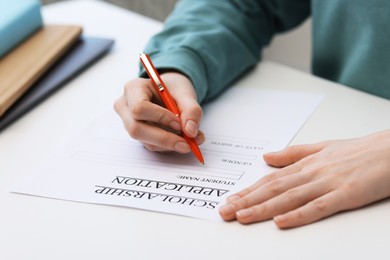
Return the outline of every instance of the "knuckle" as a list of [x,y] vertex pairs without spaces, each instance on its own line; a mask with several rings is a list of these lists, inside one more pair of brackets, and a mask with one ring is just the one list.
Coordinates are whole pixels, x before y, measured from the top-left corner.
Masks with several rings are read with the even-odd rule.
[[305,158],[301,160],[296,162],[291,165],[290,165],[295,173],[298,173],[302,171],[305,167],[305,160],[306,160],[309,158]]
[[131,117],[136,118],[134,119],[140,118],[140,114],[141,116],[143,109],[144,111],[144,107],[142,103],[137,103],[139,104],[133,104],[130,108],[130,113]]
[[145,79],[139,78],[135,78],[130,80],[126,83],[125,82],[124,88],[125,90],[129,90],[135,87],[136,86],[140,85],[140,83]]
[[281,193],[282,192],[280,180],[277,180],[277,179],[269,182],[264,186],[267,191],[273,195],[277,195]]
[[305,216],[301,209],[296,209],[295,212],[295,214],[293,214],[293,218],[296,220],[300,220],[305,219]]
[[238,210],[246,208],[250,205],[250,202],[248,198],[246,197],[241,197],[241,198],[232,202],[231,201],[231,205],[236,209],[234,210]]
[[295,205],[299,203],[299,200],[300,198],[296,189],[291,189],[289,190],[285,193],[289,202],[295,204]]
[[166,132],[167,133],[163,134],[160,140],[159,145],[162,147],[166,147],[164,148],[170,147],[170,142],[171,138],[170,137],[170,133]]
[[339,200],[347,201],[349,206],[349,208],[354,208],[360,206],[364,204],[364,198],[366,198],[365,194],[364,189],[361,189],[358,184],[357,181],[350,181],[345,184],[341,186],[340,191],[338,194]]
[[124,85],[123,90],[126,96],[127,95],[133,93],[134,91],[138,91],[142,89],[144,89],[145,83],[145,79],[140,78],[136,78],[128,82]]
[[322,198],[318,199],[313,202],[315,210],[319,212],[323,212],[327,211],[328,207],[329,207],[328,202],[324,199],[320,199]]
[[134,139],[138,139],[140,136],[141,131],[140,130],[139,126],[137,124],[133,123],[134,124],[130,124],[126,126],[127,131],[132,138]]
[[275,207],[274,207],[269,203],[263,203],[261,206],[256,208],[256,214],[259,215],[265,215],[269,214],[269,213],[274,211]]
[[246,197],[242,197],[240,200],[235,203],[236,204],[236,208],[239,209],[243,208],[247,208],[250,203],[249,202],[248,198]]
[[307,183],[311,181],[316,179],[321,176],[321,172],[320,171],[319,166],[311,167],[313,166],[308,166],[300,170],[297,175],[297,179],[298,177],[303,183]]
[[271,173],[267,175],[262,178],[263,183],[266,183],[271,182],[277,179],[278,177],[277,173],[275,172],[273,173]]
[[156,111],[156,115],[157,123],[162,125],[166,125],[163,123],[168,120],[165,120],[166,116],[165,118],[165,114],[163,110],[158,110],[160,111]]
[[144,144],[144,147],[148,150],[154,152],[159,151],[159,149],[155,146],[148,144]]
[[351,180],[349,181],[345,184],[343,186],[344,191],[347,193],[352,193],[357,190],[358,190],[358,186],[357,181]]
[[323,173],[326,169],[322,167],[323,166],[318,164],[316,165],[310,165],[303,167],[301,167],[299,171],[296,171],[296,175],[295,176],[302,184],[311,182],[315,180],[316,180],[322,176],[323,176]]
[[121,105],[120,107],[120,103],[119,100],[116,100],[113,105],[114,109],[116,112],[117,113],[119,113]]
[[130,81],[124,85],[123,90],[124,88],[124,93],[129,93],[133,87],[133,81]]
[[113,107],[116,113],[118,113],[119,109],[119,106],[118,101],[115,101],[113,105]]
[[240,198],[244,197],[245,195],[250,193],[255,189],[252,187],[248,187],[243,190],[235,194],[239,196],[240,196]]

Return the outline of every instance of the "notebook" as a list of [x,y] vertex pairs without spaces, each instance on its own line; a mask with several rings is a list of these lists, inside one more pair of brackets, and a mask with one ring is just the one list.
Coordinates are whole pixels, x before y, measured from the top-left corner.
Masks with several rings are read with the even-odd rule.
[[110,49],[114,42],[112,39],[89,37],[83,37],[80,38],[74,47],[46,73],[17,101],[0,117],[0,131],[4,129],[27,112],[69,81],[79,74],[89,66],[105,54]]
[[46,71],[79,39],[82,31],[81,26],[65,25],[47,25],[35,33],[24,42],[0,60],[0,116]]
[[9,51],[16,47],[16,46],[43,26],[43,22],[40,9],[40,2],[37,0],[19,0],[15,1],[5,0],[0,0],[0,47],[0,58],[6,54]]

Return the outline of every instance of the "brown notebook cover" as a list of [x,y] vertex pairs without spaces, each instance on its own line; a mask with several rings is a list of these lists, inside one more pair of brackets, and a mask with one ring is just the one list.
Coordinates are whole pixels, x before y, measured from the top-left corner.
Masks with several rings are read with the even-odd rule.
[[78,40],[83,29],[79,26],[69,25],[47,25],[42,28],[15,49],[0,60],[0,116],[35,82]]

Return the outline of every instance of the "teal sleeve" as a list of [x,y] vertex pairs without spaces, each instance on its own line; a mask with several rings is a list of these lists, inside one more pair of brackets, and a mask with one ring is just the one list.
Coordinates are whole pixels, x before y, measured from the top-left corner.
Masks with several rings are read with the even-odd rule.
[[[275,33],[285,31],[301,23],[310,13],[310,0],[195,0],[183,0],[178,2],[174,10],[165,22],[164,29],[150,40],[144,51],[149,54],[158,70],[167,69],[177,70],[189,77],[195,88],[199,103],[214,97],[259,61],[262,47],[268,44]],[[141,67],[140,76],[145,75]]]

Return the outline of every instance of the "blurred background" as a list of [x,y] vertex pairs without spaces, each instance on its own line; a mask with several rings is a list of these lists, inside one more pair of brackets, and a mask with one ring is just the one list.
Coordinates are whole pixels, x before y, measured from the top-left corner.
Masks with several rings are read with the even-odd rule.
[[[103,0],[105,1],[130,10],[148,16],[152,18],[160,21],[164,21],[167,16],[173,8],[177,0]],[[40,0],[43,5],[61,1],[68,1],[66,0]]]
[[[274,37],[271,45],[263,50],[263,58],[271,60],[308,72],[310,72],[311,56],[311,19],[309,19],[296,29],[292,31]],[[177,0],[98,0],[100,1],[104,1],[127,9],[163,22],[165,19],[172,10]],[[70,1],[68,0],[40,0],[43,5],[61,1]]]

